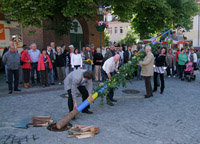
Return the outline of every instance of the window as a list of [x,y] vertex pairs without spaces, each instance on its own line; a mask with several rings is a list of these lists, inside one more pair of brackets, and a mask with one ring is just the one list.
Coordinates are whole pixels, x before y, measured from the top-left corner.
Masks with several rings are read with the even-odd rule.
[[112,27],[108,28],[108,33],[111,34],[112,34]]
[[115,33],[117,33],[117,27],[115,27]]
[[123,27],[120,27],[120,33],[123,33]]

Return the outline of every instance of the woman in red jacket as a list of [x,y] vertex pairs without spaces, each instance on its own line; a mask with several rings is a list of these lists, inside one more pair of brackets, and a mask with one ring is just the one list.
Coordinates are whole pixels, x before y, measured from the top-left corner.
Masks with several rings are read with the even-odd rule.
[[46,53],[46,50],[44,49],[43,48],[42,53],[39,57],[38,64],[38,71],[41,71],[41,77],[42,85],[43,87],[48,86],[48,75],[49,69],[52,69],[52,65],[51,61],[49,57]]
[[32,86],[29,84],[30,76],[30,72],[32,68],[31,66],[31,62],[32,62],[30,57],[28,53],[29,48],[26,46],[23,48],[24,50],[21,56],[21,60],[23,63],[21,67],[23,69],[24,79],[24,86],[25,88],[29,88]]

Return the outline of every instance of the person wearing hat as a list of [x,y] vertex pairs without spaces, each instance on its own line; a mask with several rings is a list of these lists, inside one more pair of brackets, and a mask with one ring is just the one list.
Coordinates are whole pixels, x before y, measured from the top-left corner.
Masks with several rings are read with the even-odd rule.
[[23,64],[22,63],[21,67],[23,71],[24,79],[24,87],[26,88],[30,88],[31,86],[29,83],[30,77],[30,73],[32,68],[31,65],[32,62],[30,57],[28,53],[29,47],[26,46],[22,49],[24,50],[21,56],[21,61]]
[[[85,59],[86,60],[90,59],[93,60],[93,57],[89,44],[86,48],[85,53],[84,51]],[[89,62],[85,62],[85,66],[86,70],[92,71],[92,64]]]

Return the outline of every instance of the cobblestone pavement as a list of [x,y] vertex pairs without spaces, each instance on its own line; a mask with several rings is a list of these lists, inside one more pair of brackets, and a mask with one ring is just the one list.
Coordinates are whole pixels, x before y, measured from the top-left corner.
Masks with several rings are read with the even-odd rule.
[[[154,96],[148,99],[144,99],[145,90],[144,85],[144,81],[134,81],[128,82],[126,88],[121,87],[115,91],[115,98],[119,101],[112,107],[105,104],[105,100],[103,105],[100,104],[101,99],[99,97],[91,106],[90,110],[94,112],[93,116],[81,113],[75,117],[77,119],[71,122],[73,124],[92,125],[96,125],[100,127],[100,133],[93,138],[80,140],[73,138],[67,138],[67,131],[63,132],[55,132],[49,131],[44,127],[31,127],[27,129],[22,129],[12,128],[11,125],[23,119],[40,115],[49,115],[56,121],[60,120],[64,115],[68,114],[67,99],[59,96],[65,93],[62,85],[56,85],[48,88],[34,87],[32,89],[26,90],[22,88],[22,92],[15,93],[11,95],[7,96],[7,85],[1,83],[0,92],[0,144],[2,139],[6,135],[14,135],[22,140],[21,143],[46,144],[83,144],[87,143],[104,144],[152,144],[200,144],[200,94],[199,90],[200,86],[200,77],[198,76],[196,81],[191,82],[181,81],[176,78],[165,78],[166,82],[166,86],[163,96],[158,92],[154,93]],[[132,89],[141,91],[137,94],[126,94],[121,91],[125,89]],[[32,138],[33,136],[39,139],[26,141],[24,137]],[[82,102],[80,96],[78,99],[79,103]]]

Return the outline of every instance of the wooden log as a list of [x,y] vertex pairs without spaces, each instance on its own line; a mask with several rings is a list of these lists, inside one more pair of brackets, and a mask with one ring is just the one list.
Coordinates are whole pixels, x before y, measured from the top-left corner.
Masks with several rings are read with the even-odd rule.
[[75,109],[68,114],[69,115],[64,116],[61,120],[56,123],[57,130],[58,129],[60,129],[64,126],[78,114],[80,112],[76,109]]
[[86,134],[75,136],[79,139],[90,138],[94,137],[94,133],[88,133],[90,134]]

